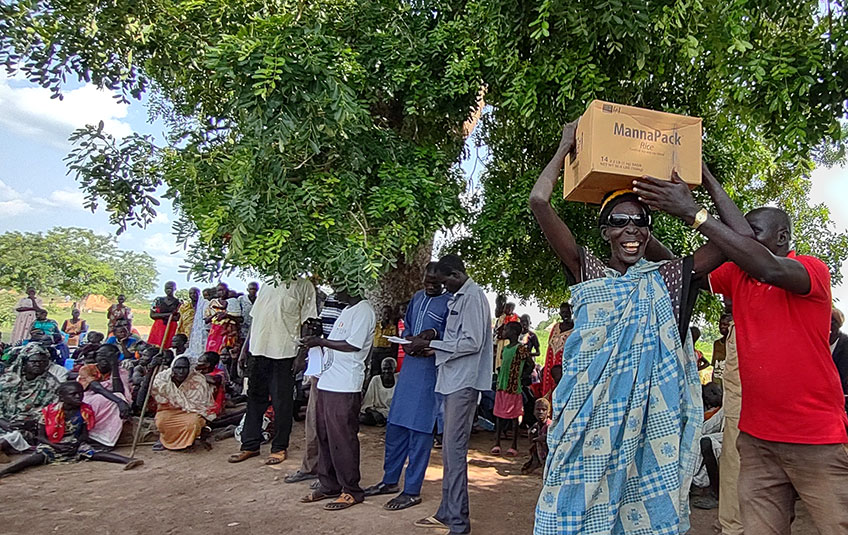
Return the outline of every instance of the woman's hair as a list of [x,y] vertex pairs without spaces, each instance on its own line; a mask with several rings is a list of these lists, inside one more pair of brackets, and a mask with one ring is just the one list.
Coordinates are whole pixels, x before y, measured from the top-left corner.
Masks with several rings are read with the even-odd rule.
[[650,214],[650,209],[646,204],[639,200],[638,195],[629,190],[619,190],[608,193],[605,197],[601,205],[599,217],[598,226],[603,226],[607,224],[607,220],[615,207],[620,204],[626,202],[633,202],[639,204],[646,214]]

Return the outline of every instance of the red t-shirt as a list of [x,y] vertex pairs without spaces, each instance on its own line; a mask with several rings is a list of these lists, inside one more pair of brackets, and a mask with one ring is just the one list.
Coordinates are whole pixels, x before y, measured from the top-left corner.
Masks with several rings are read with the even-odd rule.
[[736,330],[739,370],[742,387],[742,403],[739,429],[762,440],[807,444],[831,444],[848,442],[848,422],[840,380],[831,355],[828,339],[830,330],[831,300],[830,275],[827,266],[819,259],[809,256],[797,256],[792,251],[788,256],[800,262],[809,273],[812,290],[806,295],[799,295],[754,279],[733,263],[725,263],[709,276],[712,291],[731,299]]

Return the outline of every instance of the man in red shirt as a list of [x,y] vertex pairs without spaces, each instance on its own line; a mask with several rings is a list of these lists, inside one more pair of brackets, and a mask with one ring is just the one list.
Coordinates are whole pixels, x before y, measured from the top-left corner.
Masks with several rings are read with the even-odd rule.
[[848,426],[838,374],[830,354],[829,339],[831,301],[830,276],[827,266],[816,257],[796,255],[792,248],[791,223],[786,213],[776,208],[759,208],[745,215],[751,234],[738,234],[696,204],[687,186],[676,178],[669,182],[645,177],[633,189],[650,205],[682,219],[710,239],[711,248],[730,260],[709,275],[711,290],[732,299],[736,330],[739,370],[742,386],[742,405],[737,446],[740,455],[739,496],[745,532],[755,535],[789,535],[794,504],[793,487],[798,492],[821,535],[848,534]]

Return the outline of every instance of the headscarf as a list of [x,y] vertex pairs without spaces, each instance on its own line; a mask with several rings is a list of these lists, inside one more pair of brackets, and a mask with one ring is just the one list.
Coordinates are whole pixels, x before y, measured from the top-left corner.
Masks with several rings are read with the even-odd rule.
[[37,343],[30,343],[21,350],[18,357],[9,370],[0,377],[0,416],[14,424],[21,423],[26,420],[37,419],[41,409],[56,400],[56,394],[59,383],[55,377],[47,371],[31,380],[27,380],[25,376],[25,366],[28,360],[36,355],[43,355],[50,359],[50,354],[47,348]]

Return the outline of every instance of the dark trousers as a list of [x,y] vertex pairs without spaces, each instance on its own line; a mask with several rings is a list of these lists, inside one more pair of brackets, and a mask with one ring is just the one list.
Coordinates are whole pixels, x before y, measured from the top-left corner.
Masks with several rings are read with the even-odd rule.
[[384,475],[382,482],[388,485],[396,485],[399,481],[407,457],[409,461],[406,471],[403,494],[414,496],[420,495],[433,444],[433,438],[432,433],[424,433],[389,423],[386,428],[385,443]]
[[319,448],[318,472],[321,491],[328,494],[343,492],[352,495],[356,502],[364,501],[364,493],[360,485],[360,445],[358,437],[361,396],[360,392],[350,393],[342,393],[318,390],[313,391],[318,394],[316,407]]
[[467,459],[468,445],[474,420],[479,392],[472,388],[466,388],[444,396],[443,470],[442,496],[441,503],[435,517],[450,528],[450,533],[455,534],[470,533],[469,502],[467,483]]
[[262,417],[270,404],[274,408],[274,434],[271,444],[271,452],[287,451],[292,425],[294,378],[292,371],[293,358],[283,359],[272,359],[259,355],[252,355],[253,363],[249,374],[247,407],[242,435],[241,451],[256,451],[260,449],[262,438]]

